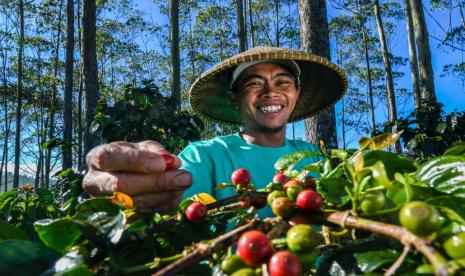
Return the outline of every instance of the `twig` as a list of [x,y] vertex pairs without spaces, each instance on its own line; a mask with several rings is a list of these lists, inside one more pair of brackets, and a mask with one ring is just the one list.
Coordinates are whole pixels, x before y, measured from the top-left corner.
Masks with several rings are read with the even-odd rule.
[[388,269],[384,275],[387,276],[389,276],[393,275],[403,262],[405,258],[410,250],[411,246],[408,244],[406,245],[405,245],[402,253],[389,269]]
[[382,234],[398,240],[405,245],[412,245],[428,259],[433,266],[435,271],[435,275],[448,275],[447,268],[447,259],[431,245],[431,241],[429,239],[416,236],[406,229],[400,226],[374,221],[359,217],[347,216],[346,212],[336,212],[338,213],[322,214],[323,220],[342,226],[344,225],[348,227],[367,230],[372,232]]
[[[257,192],[253,191],[255,192],[248,192],[244,194],[239,194],[228,197],[217,201],[207,205],[207,209],[210,210],[218,208],[241,200],[244,198],[252,196],[266,196],[267,194],[268,193],[261,192]],[[160,223],[146,229],[147,236],[148,235],[152,235],[157,232],[167,228],[168,227],[172,226],[178,222],[179,222],[179,217],[178,215],[174,215]]]
[[241,234],[246,231],[256,228],[259,224],[260,221],[257,219],[253,219],[248,223],[235,229],[232,231],[222,235],[215,239],[209,242],[200,242],[192,252],[188,254],[183,258],[167,266],[153,275],[158,276],[176,275],[183,270],[188,267],[209,256],[219,249],[226,249],[229,245],[238,240]]

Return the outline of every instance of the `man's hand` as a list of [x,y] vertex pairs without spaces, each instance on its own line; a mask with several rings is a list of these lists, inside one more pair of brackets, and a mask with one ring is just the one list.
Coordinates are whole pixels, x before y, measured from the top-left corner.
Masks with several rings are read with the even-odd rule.
[[89,169],[83,180],[83,187],[86,192],[93,196],[100,196],[111,195],[116,191],[130,195],[133,200],[136,207],[143,208],[152,208],[161,213],[173,211],[178,205],[182,199],[184,191],[192,185],[192,178],[190,173],[184,170],[178,170],[181,165],[181,161],[178,157],[167,152],[159,143],[152,141],[146,141],[138,143],[120,142],[115,142],[98,146],[91,150],[86,157],[87,164]]

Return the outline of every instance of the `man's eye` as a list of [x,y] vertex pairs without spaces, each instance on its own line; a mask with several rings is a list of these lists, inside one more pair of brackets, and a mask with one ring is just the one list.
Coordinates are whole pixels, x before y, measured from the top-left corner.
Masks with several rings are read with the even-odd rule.
[[280,85],[284,85],[289,84],[292,82],[289,80],[279,80],[278,83]]

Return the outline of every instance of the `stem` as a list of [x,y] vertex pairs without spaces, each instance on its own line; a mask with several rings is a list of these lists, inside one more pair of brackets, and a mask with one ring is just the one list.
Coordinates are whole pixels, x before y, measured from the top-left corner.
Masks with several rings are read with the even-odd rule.
[[322,214],[323,220],[345,227],[367,230],[376,233],[382,234],[398,240],[406,246],[412,245],[429,260],[429,262],[433,265],[436,275],[448,275],[447,268],[447,259],[431,245],[432,241],[426,238],[417,237],[413,234],[401,226],[384,223],[348,215],[347,212],[340,212],[338,213]]
[[405,258],[410,250],[410,246],[409,244],[405,246],[404,245],[404,249],[402,253],[399,257],[394,263],[388,270],[384,275],[386,276],[390,276],[393,275],[403,262]]
[[162,275],[166,276],[173,275],[177,275],[186,268],[209,256],[218,250],[225,249],[231,244],[239,239],[240,235],[244,232],[255,228],[258,226],[260,221],[257,219],[253,219],[248,223],[242,226],[237,228],[232,231],[222,235],[215,239],[209,242],[201,242],[197,245],[193,251],[182,258],[155,273],[154,276],[158,276]]
[[[268,194],[263,192],[258,192],[252,191],[254,192],[249,192],[242,194],[233,195],[233,196],[222,199],[215,202],[207,205],[207,209],[210,210],[214,209],[233,203],[237,202],[243,199],[243,197],[249,197],[252,195],[265,196]],[[179,216],[177,215],[173,215],[173,216],[166,220],[160,223],[146,229],[147,236],[148,235],[152,235],[157,232],[167,228],[168,227],[175,225],[179,220]]]

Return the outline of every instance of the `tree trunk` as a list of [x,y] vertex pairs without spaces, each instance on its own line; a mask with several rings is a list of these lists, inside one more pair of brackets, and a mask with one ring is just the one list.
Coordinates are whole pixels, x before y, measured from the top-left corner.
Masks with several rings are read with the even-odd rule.
[[16,104],[17,102],[16,111],[16,120],[15,143],[15,150],[14,169],[13,188],[19,188],[19,169],[20,161],[21,123],[22,101],[22,95],[23,85],[22,81],[23,73],[23,65],[22,63],[24,47],[24,4],[23,0],[19,0],[19,18],[20,24],[19,29],[20,33],[19,42],[18,56],[17,67],[17,85]]
[[97,105],[99,92],[98,81],[98,72],[96,56],[96,1],[90,0],[83,0],[82,12],[83,10],[82,19],[82,51],[84,79],[83,82],[83,88],[85,95],[85,121],[84,144],[84,155],[86,155],[91,149],[97,145],[99,141],[97,136],[89,131],[95,113],[95,109]]
[[[62,18],[63,0],[61,0],[60,3],[58,18],[57,35],[54,53],[55,54],[54,61],[54,78],[58,78],[59,55],[59,51],[61,39],[61,26]],[[49,126],[48,139],[49,141],[55,138],[55,105],[57,96],[57,92],[58,88],[56,83],[53,88],[53,89],[50,107],[50,115]],[[51,164],[52,150],[50,146],[46,151],[45,166],[45,187],[48,188],[50,180]]]
[[[330,59],[329,41],[328,26],[325,0],[299,0],[299,11],[301,26],[301,34],[300,32],[302,49],[305,51],[325,57]],[[320,139],[323,140],[327,148],[337,148],[337,141],[335,109],[333,105],[331,108],[305,120],[306,139],[312,143],[318,145]]]
[[249,16],[250,34],[252,47],[255,47],[254,27],[253,21],[252,10],[252,0],[248,0],[248,2],[249,10],[248,8]]
[[72,168],[72,98],[73,85],[74,51],[74,5],[73,0],[67,0],[67,36],[66,49],[65,72],[64,104],[63,109],[63,116],[64,120],[63,129],[63,141],[66,143],[63,147],[62,157],[63,159],[62,170]]
[[82,34],[81,29],[80,0],[77,0],[77,15],[78,21],[77,19],[78,35],[78,42],[80,55],[79,64],[79,81],[77,111],[77,120],[78,130],[77,128],[78,136],[77,159],[77,166],[79,172],[83,170],[83,151],[82,147],[83,143],[82,106],[83,90],[83,56],[81,51],[82,49],[81,44],[82,38],[81,40]]
[[372,129],[371,134],[372,138],[375,135],[376,131],[376,125],[374,108],[373,93],[372,83],[371,68],[369,57],[368,48],[367,36],[365,26],[363,22],[360,22],[360,23],[362,30],[362,38],[365,56],[365,60],[367,69],[368,87],[368,91],[369,105],[371,117]]
[[[5,136],[3,146],[2,159],[0,167],[0,183],[2,183],[3,177],[2,179],[3,173],[3,168],[5,168],[5,176],[8,172],[7,164],[8,146],[8,141],[10,128],[9,123],[8,112],[8,99],[7,76],[7,70],[8,52],[8,48],[1,47],[2,52],[3,82],[4,104],[3,109],[4,107],[4,121],[5,125],[4,134]],[[9,28],[8,24],[8,20],[6,20],[5,25],[5,34],[8,33]],[[4,190],[7,191],[7,183],[5,180],[4,185],[5,185]],[[6,51],[3,53],[3,49]]]
[[171,98],[175,101],[177,110],[180,110],[181,106],[181,99],[180,76],[180,67],[179,32],[179,0],[170,0],[170,35],[171,57]]
[[404,11],[406,20],[406,24],[408,43],[409,55],[411,71],[412,85],[414,100],[414,105],[415,109],[419,107],[421,103],[421,94],[419,86],[419,79],[418,66],[417,55],[414,30],[412,15],[411,11],[410,2],[409,0],[404,0]]
[[434,77],[431,60],[431,53],[430,49],[428,33],[424,16],[422,0],[410,0],[410,4],[411,8],[418,55],[418,60],[420,81],[421,97],[422,101],[427,101],[436,102],[436,98],[434,84]]
[[279,20],[279,7],[280,5],[279,0],[275,0],[275,20],[276,24],[275,28],[276,42],[276,47],[280,47],[280,37]]
[[236,0],[236,15],[237,27],[237,31],[239,46],[239,52],[243,52],[248,49],[247,48],[247,37],[245,25],[245,20],[243,4],[243,0]]
[[[385,69],[386,87],[387,93],[387,101],[389,109],[389,118],[392,125],[396,124],[397,118],[396,104],[395,95],[395,91],[393,79],[391,66],[391,62],[389,58],[389,49],[388,51],[382,20],[379,4],[379,0],[374,0],[374,9],[376,20],[379,38],[380,43],[383,56],[383,60]],[[397,141],[394,146],[396,154],[401,152],[400,141]]]

